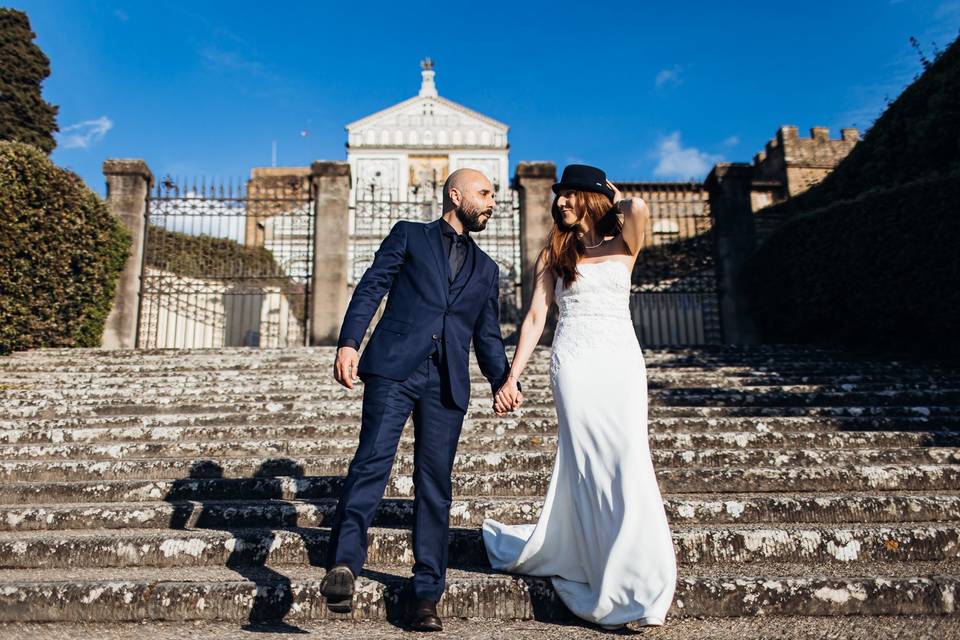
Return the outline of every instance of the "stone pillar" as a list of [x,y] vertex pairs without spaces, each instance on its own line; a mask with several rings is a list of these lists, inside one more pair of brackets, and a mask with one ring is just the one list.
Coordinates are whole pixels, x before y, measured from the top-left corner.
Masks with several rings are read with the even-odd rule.
[[105,349],[135,348],[140,302],[140,287],[143,265],[147,200],[154,176],[143,159],[108,159],[103,164],[103,171],[107,184],[107,204],[110,210],[121,222],[132,238],[131,251],[118,281],[112,308],[105,322],[101,345]]
[[755,247],[755,232],[751,198],[753,166],[747,163],[720,163],[715,166],[706,179],[705,186],[708,191],[711,211],[714,222],[716,269],[723,340],[724,344],[755,344],[759,342],[758,335],[748,311],[744,295],[740,287],[739,276],[743,265]]
[[[520,209],[519,214],[520,226],[522,314],[521,321],[529,308],[534,286],[534,271],[536,260],[546,243],[548,234],[553,225],[551,208],[554,197],[551,187],[556,181],[556,166],[550,162],[520,162],[516,169],[515,184],[519,194]],[[554,314],[551,312],[540,343],[549,345],[552,341],[555,324]]]
[[313,184],[315,221],[313,266],[311,287],[309,345],[335,345],[338,339],[340,327],[348,302],[348,259],[350,168],[347,162],[318,161],[311,164],[311,179]]

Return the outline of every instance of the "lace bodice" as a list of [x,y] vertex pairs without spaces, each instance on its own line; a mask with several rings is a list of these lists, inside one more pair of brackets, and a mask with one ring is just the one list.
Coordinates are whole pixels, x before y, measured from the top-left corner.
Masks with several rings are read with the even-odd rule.
[[555,299],[559,308],[559,319],[554,337],[551,362],[551,374],[555,375],[559,367],[566,363],[573,365],[584,356],[595,356],[608,360],[622,356],[635,357],[639,348],[630,312],[630,297],[631,275],[629,268],[622,262],[609,260],[601,262],[578,264],[579,278],[568,288],[564,288],[560,279],[556,282]]
[[557,279],[555,297],[560,311],[559,318],[561,322],[581,318],[604,318],[614,320],[630,320],[629,301],[631,279],[629,269],[624,263],[612,259],[601,262],[583,263],[578,264],[579,277],[569,288],[564,288],[562,279]]

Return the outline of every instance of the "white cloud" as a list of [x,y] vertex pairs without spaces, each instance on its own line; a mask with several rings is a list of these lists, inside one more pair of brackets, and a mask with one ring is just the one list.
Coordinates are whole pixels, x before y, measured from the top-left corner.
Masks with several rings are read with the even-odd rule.
[[680,77],[681,67],[675,64],[672,68],[659,70],[655,78],[655,87],[658,89],[668,86],[679,86],[682,82]]
[[102,140],[108,131],[112,129],[114,123],[106,115],[99,118],[85,121],[64,127],[60,133],[60,145],[64,148],[80,148],[85,149]]
[[219,70],[224,70],[252,74],[263,74],[264,68],[260,62],[250,59],[239,53],[222,49],[214,45],[205,47],[201,50],[201,54],[210,67]]
[[728,147],[732,147],[738,145],[740,141],[739,137],[735,135],[731,135],[723,141],[723,145]]
[[704,178],[714,164],[723,160],[723,156],[709,154],[692,147],[683,148],[680,131],[676,131],[664,137],[659,141],[656,153],[659,161],[654,170],[654,175],[658,177],[684,180],[689,179],[699,180]]

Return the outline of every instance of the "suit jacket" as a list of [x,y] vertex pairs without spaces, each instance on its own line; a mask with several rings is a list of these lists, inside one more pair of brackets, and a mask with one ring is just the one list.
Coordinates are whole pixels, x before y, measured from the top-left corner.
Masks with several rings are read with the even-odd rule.
[[442,354],[441,372],[454,405],[466,412],[470,395],[469,346],[472,338],[481,371],[495,393],[506,379],[509,369],[499,325],[499,266],[470,239],[473,245],[467,259],[453,283],[449,282],[449,264],[444,252],[439,219],[428,223],[398,221],[376,251],[374,260],[357,285],[347,309],[341,329],[339,343],[351,338],[359,345],[385,293],[389,294],[384,312],[360,358],[358,376],[375,375],[403,381],[437,348]]

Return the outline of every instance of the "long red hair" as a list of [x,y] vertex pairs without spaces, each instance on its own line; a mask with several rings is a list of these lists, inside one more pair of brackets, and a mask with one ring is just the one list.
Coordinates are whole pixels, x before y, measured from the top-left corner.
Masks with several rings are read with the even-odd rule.
[[577,265],[581,256],[585,255],[585,246],[577,236],[579,222],[588,216],[599,237],[618,236],[622,231],[622,223],[617,215],[610,198],[602,193],[575,191],[576,197],[574,211],[577,216],[576,222],[570,226],[564,225],[562,213],[557,205],[556,197],[551,208],[554,224],[548,235],[546,250],[547,254],[546,266],[558,277],[563,278],[565,288],[570,286],[578,276]]

